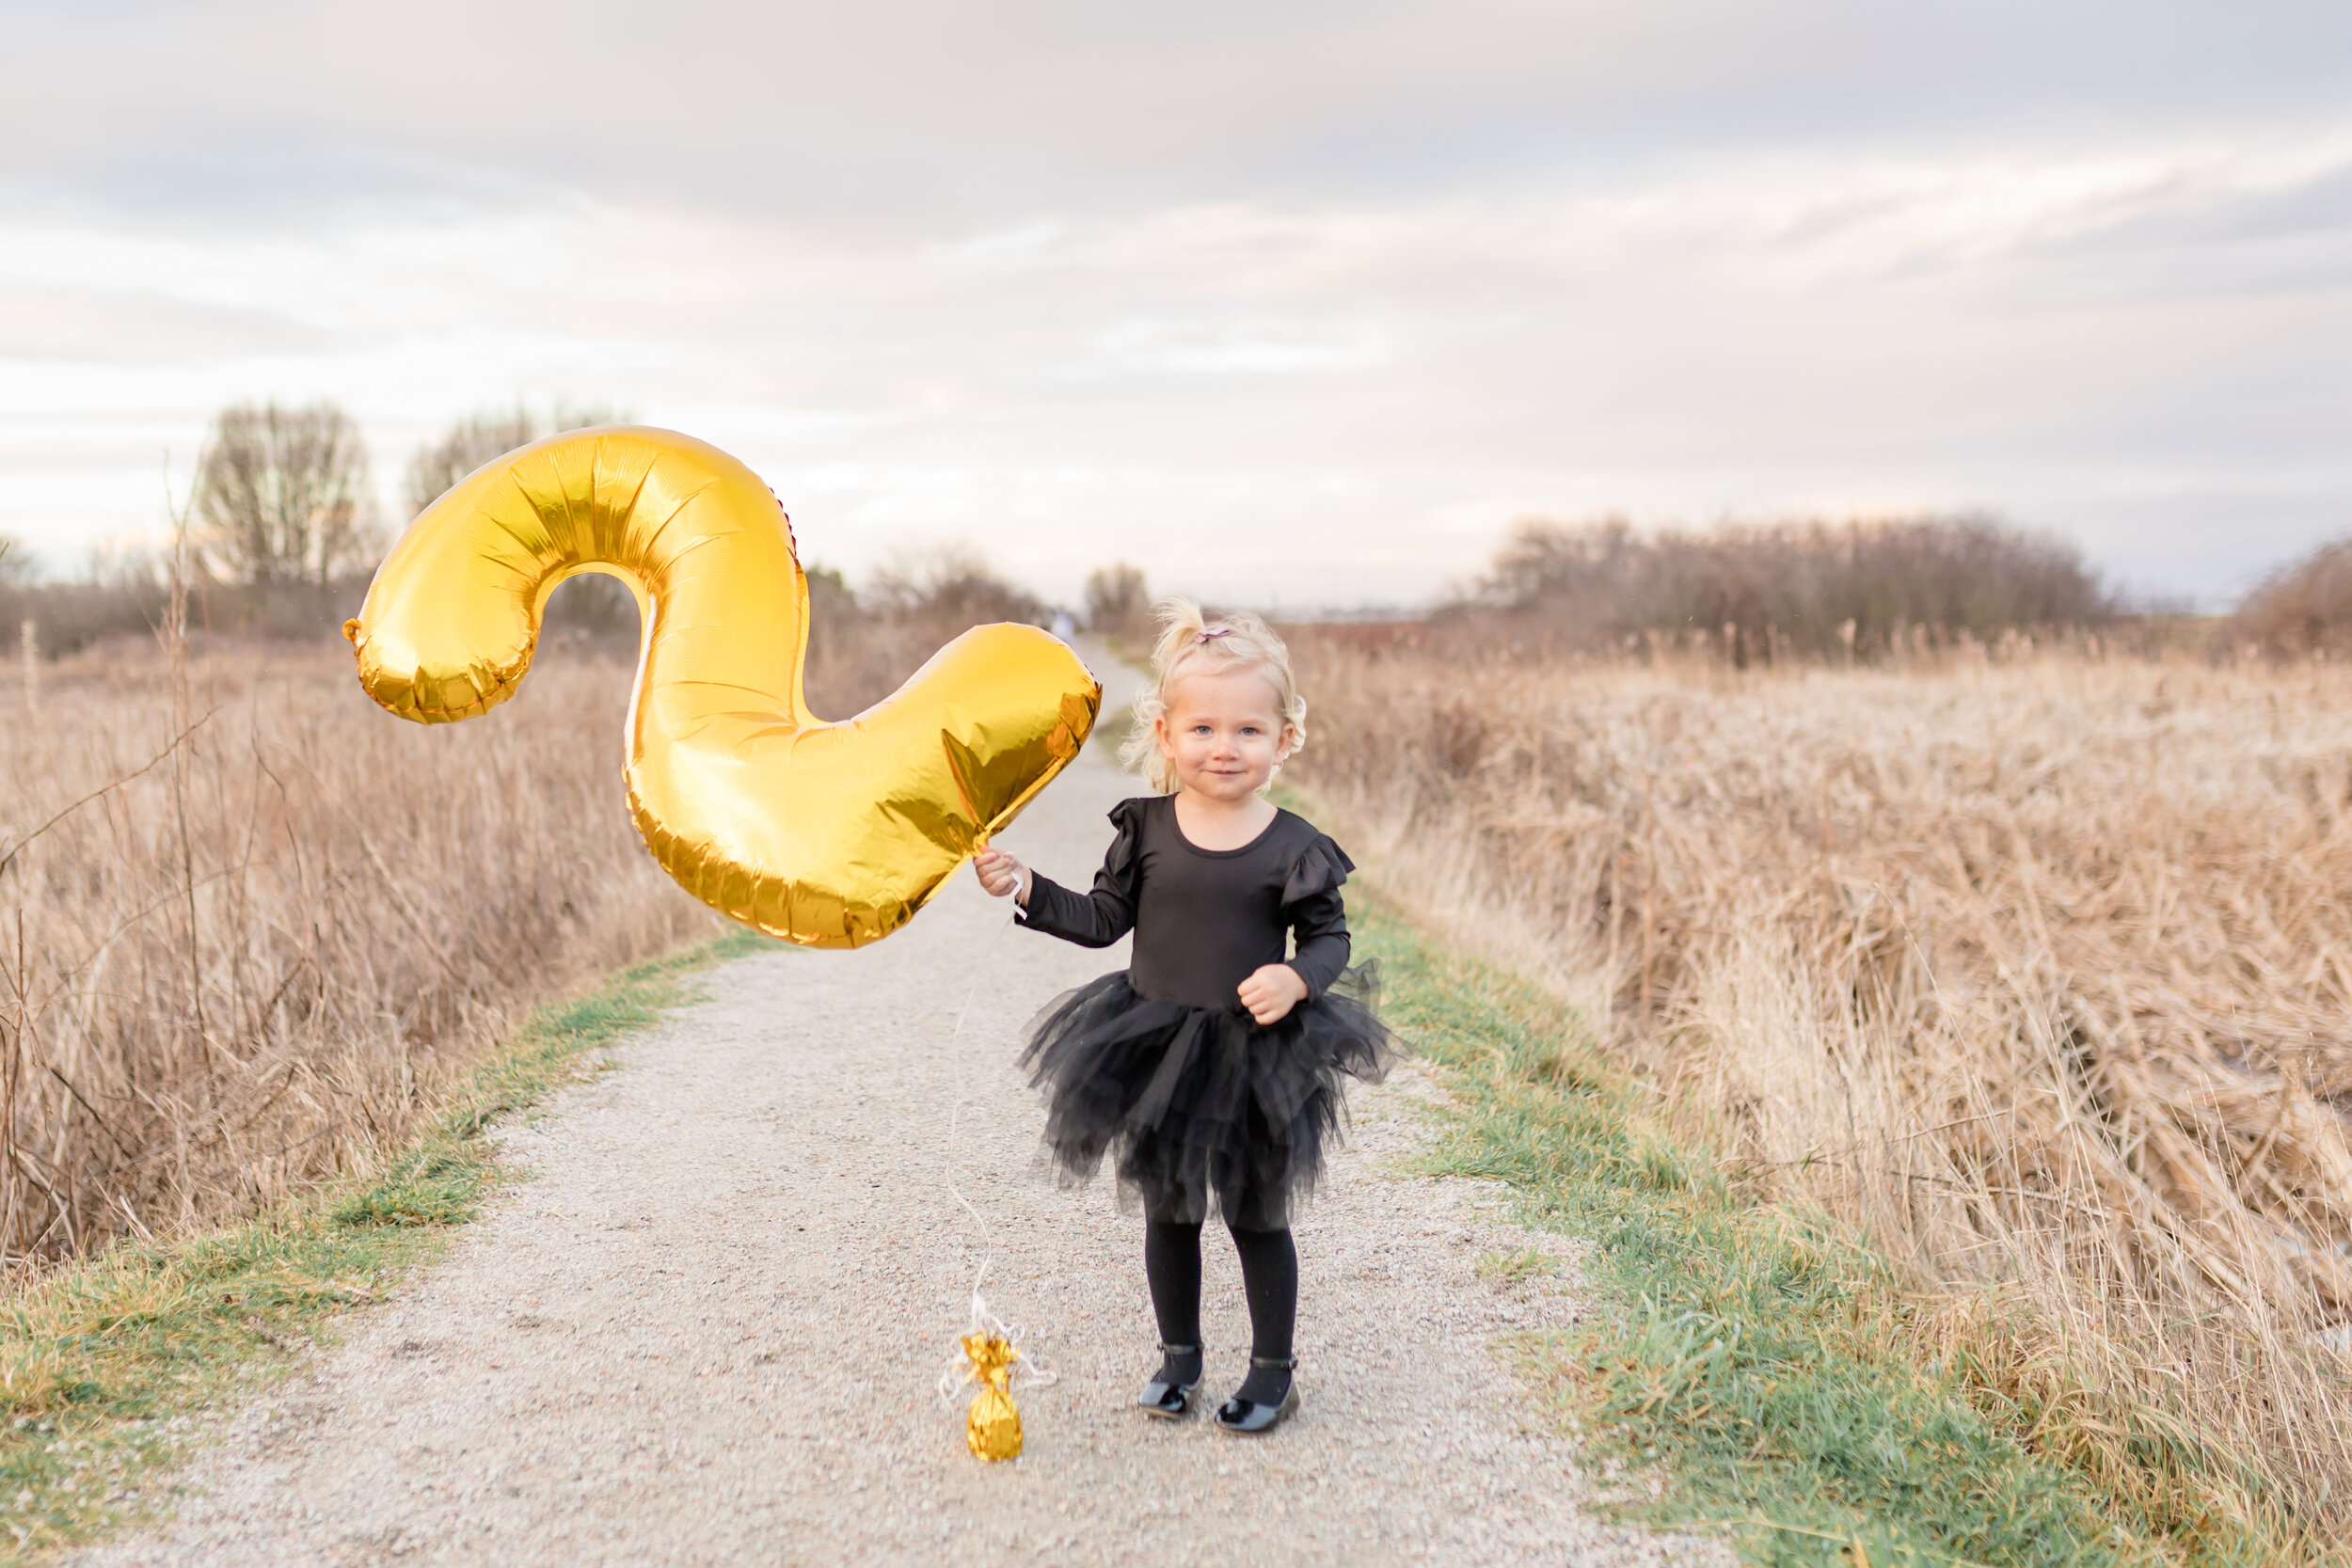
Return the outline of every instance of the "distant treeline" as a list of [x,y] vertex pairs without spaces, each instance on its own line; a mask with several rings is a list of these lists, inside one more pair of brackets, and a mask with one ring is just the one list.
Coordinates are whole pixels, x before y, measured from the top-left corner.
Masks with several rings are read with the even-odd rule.
[[[78,580],[39,579],[25,553],[0,541],[0,628],[13,656],[26,627],[40,656],[55,658],[110,638],[151,636],[166,621],[176,574],[185,592],[190,633],[247,637],[327,637],[358,608],[375,562],[393,532],[373,510],[368,454],[355,422],[331,403],[294,408],[242,405],[223,411],[211,432],[175,548],[95,558]],[[861,593],[834,569],[809,565],[813,617],[805,685],[811,705],[827,717],[848,717],[887,695],[946,641],[970,626],[1000,620],[1045,624],[1053,607],[995,573],[977,553],[952,546],[908,557],[879,571]],[[544,436],[628,420],[613,409],[558,407],[544,417],[523,408],[482,412],[457,421],[410,461],[402,498],[412,517],[481,466]],[[546,637],[634,647],[639,628],[634,597],[613,578],[585,573],[562,584],[547,604]],[[1095,572],[1086,587],[1089,624],[1115,634],[1138,635],[1148,626],[1150,595],[1141,572],[1119,563]]]
[[2074,546],[1982,517],[1921,518],[1730,526],[1705,532],[1637,531],[1618,518],[1580,526],[1537,522],[1521,526],[1474,592],[1433,617],[1433,632],[1505,639],[1534,651],[1597,651],[1666,640],[1678,646],[1711,644],[1737,665],[1785,658],[1877,657],[1920,635],[1946,643],[1965,636],[1988,642],[2015,628],[2102,626],[2122,610]]
[[[40,653],[55,657],[111,637],[149,634],[163,624],[176,578],[184,588],[191,633],[306,638],[328,635],[358,609],[376,562],[393,534],[375,501],[370,454],[356,420],[331,402],[296,406],[239,404],[221,411],[207,436],[173,546],[95,557],[76,579],[38,578],[21,548],[0,552],[0,626],[14,634],[29,625]],[[559,407],[544,418],[520,408],[463,419],[411,462],[404,487],[411,516],[480,465],[548,434],[614,420],[612,411]],[[615,582],[595,578],[565,584],[549,604],[549,625],[565,633],[633,630],[634,602]]]
[[[174,547],[94,557],[78,578],[39,578],[27,554],[0,539],[0,628],[13,656],[27,634],[41,656],[54,658],[110,638],[151,635],[165,621],[176,575],[185,591],[189,629],[195,636],[327,637],[358,608],[375,563],[395,531],[376,513],[368,452],[355,420],[331,403],[297,406],[241,405],[224,410],[210,431]],[[1040,620],[1046,607],[968,555],[948,549],[918,564],[884,571],[862,596],[836,573],[814,567],[811,585],[818,610],[809,676],[812,699],[851,712],[888,691],[947,637],[983,620]],[[627,420],[613,409],[558,406],[544,416],[521,407],[478,413],[457,421],[412,459],[403,485],[406,514],[412,517],[481,466],[546,436]],[[634,641],[638,630],[635,599],[620,582],[602,574],[582,574],[561,585],[547,605],[548,636]]]
[[2352,537],[2327,544],[2266,578],[2225,617],[2128,603],[2106,585],[2072,544],[1980,516],[1931,516],[1864,521],[1794,521],[1711,530],[1637,531],[1620,518],[1578,525],[1523,523],[1473,590],[1432,614],[1422,634],[1433,641],[1539,654],[1704,646],[1739,666],[1785,658],[1883,659],[1899,647],[1907,654],[2048,638],[2093,639],[2111,650],[2288,659],[2352,657]]
[[[2122,603],[2071,544],[1978,515],[1637,531],[1623,519],[1521,524],[1473,590],[1419,623],[1414,637],[1541,655],[1705,646],[1737,666],[1792,658],[1881,659],[1890,654],[2060,631],[2130,647],[2198,645],[2285,658],[2352,654],[2352,538],[2327,546],[2268,579],[2224,623],[2151,614]],[[40,652],[53,657],[109,637],[147,633],[163,622],[175,573],[186,588],[191,630],[246,636],[326,636],[356,610],[391,531],[376,514],[366,447],[348,414],[323,402],[297,408],[245,404],[222,411],[209,437],[174,551],[110,558],[72,581],[36,580],[24,551],[0,548],[0,634],[30,626]],[[809,682],[836,710],[851,712],[886,692],[944,640],[984,619],[1042,621],[1050,608],[966,553],[949,549],[880,576],[860,594],[835,572],[811,568],[816,609]],[[520,407],[469,416],[413,458],[403,489],[411,516],[481,465],[548,435],[627,420],[613,409],[556,407],[543,418]],[[590,574],[567,581],[548,602],[548,631],[557,637],[634,639],[635,600],[616,580]],[[1088,624],[1118,638],[1143,635],[1151,598],[1139,570],[1120,563],[1094,573],[1087,587]]]

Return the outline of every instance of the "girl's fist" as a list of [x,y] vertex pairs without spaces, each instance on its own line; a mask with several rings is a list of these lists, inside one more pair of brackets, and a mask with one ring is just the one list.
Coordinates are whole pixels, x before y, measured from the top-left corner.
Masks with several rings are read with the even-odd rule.
[[1308,996],[1307,982],[1286,962],[1259,967],[1238,989],[1239,998],[1258,1024],[1270,1025],[1279,1021]]
[[975,869],[981,887],[994,897],[1016,893],[1018,902],[1026,907],[1029,879],[1027,869],[1014,856],[991,847],[975,858]]

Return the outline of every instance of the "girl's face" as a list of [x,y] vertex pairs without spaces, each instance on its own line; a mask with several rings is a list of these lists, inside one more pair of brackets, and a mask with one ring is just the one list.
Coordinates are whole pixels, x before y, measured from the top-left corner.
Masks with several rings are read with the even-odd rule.
[[1171,689],[1167,712],[1155,723],[1157,744],[1182,788],[1217,800],[1238,801],[1263,788],[1291,750],[1275,686],[1262,669],[1241,666],[1215,672],[1200,671],[1182,675]]

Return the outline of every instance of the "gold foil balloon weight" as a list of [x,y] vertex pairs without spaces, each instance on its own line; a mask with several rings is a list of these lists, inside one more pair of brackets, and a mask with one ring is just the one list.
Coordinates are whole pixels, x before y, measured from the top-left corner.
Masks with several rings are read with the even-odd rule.
[[1019,1354],[1007,1340],[983,1334],[966,1336],[961,1342],[969,1369],[967,1379],[984,1385],[967,1407],[965,1429],[967,1445],[973,1455],[987,1462],[1017,1458],[1024,1448],[1020,1413],[1009,1392],[1010,1377]]
[[960,1339],[960,1355],[942,1376],[939,1388],[943,1399],[951,1402],[965,1386],[980,1385],[965,1410],[966,1445],[976,1458],[991,1462],[1016,1459],[1023,1450],[1024,1437],[1020,1413],[1011,1394],[1016,1383],[1025,1388],[1046,1386],[1056,1379],[1017,1345],[1017,1334],[988,1311],[984,1299],[975,1291],[971,1331]]

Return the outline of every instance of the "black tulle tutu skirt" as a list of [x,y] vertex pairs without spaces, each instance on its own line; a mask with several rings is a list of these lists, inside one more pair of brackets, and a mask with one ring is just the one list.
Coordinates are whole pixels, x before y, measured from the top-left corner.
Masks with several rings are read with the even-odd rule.
[[1110,1153],[1123,1195],[1136,1197],[1152,1219],[1200,1222],[1215,1214],[1241,1229],[1273,1229],[1287,1227],[1293,1202],[1311,1190],[1320,1177],[1326,1146],[1340,1137],[1344,1117],[1343,1078],[1378,1083],[1400,1053],[1396,1039],[1375,1013],[1375,976],[1368,966],[1348,971],[1322,998],[1301,1005],[1273,1026],[1259,1026],[1244,1010],[1204,1008],[1139,997],[1122,971],[1061,995],[1037,1017],[1022,1064],[1050,1099],[1045,1142],[1059,1176],[1072,1184],[1089,1181]]

